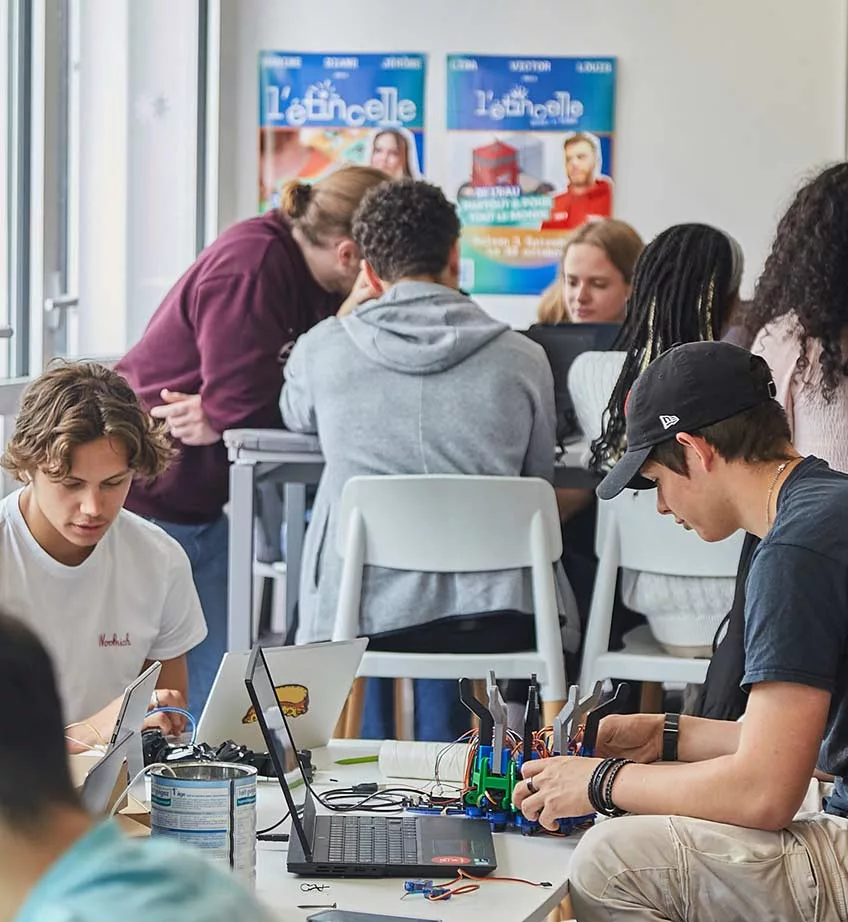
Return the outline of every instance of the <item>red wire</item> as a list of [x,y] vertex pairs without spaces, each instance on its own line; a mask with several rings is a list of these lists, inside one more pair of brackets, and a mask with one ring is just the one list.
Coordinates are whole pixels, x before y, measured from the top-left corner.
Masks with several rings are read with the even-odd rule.
[[[442,885],[448,892],[438,895],[427,895],[427,899],[431,901],[445,900],[454,895],[460,895],[478,890],[481,884],[490,881],[519,883],[536,887],[551,885],[544,882],[537,882],[519,878],[495,876],[480,877],[458,869],[456,878],[449,881]],[[474,883],[462,883],[465,881],[474,881]],[[456,883],[460,885],[455,887]]]

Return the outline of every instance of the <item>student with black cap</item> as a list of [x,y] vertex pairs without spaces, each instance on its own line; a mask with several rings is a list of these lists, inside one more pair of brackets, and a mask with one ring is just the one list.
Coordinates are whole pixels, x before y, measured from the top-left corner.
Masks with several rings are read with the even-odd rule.
[[[579,922],[622,916],[631,919],[752,918],[844,919],[848,902],[848,793],[843,780],[848,771],[848,550],[848,477],[814,457],[801,457],[791,444],[789,428],[765,360],[729,343],[695,343],[675,347],[657,358],[638,378],[627,401],[627,452],[597,489],[601,499],[611,499],[626,488],[657,488],[657,509],[709,541],[723,540],[741,527],[762,539],[750,567],[745,610],[745,672],[741,684],[750,693],[744,723],[648,714],[608,717],[601,723],[595,758],[560,758],[526,763],[514,799],[525,815],[555,829],[557,818],[595,811],[622,818],[596,826],[576,847],[570,871],[572,900]],[[835,776],[833,791],[817,812],[798,814],[815,770]]]

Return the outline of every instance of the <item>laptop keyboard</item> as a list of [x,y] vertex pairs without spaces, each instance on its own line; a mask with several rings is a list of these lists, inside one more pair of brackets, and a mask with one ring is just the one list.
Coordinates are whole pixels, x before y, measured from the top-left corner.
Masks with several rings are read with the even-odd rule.
[[335,815],[331,817],[328,860],[350,863],[367,864],[408,864],[413,865],[418,863],[418,852],[415,819],[400,817]]

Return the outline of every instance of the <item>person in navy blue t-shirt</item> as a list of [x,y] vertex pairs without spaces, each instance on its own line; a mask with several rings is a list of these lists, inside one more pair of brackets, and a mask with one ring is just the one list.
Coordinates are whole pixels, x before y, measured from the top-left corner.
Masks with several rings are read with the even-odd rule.
[[[626,402],[627,451],[598,488],[600,499],[613,499],[624,489],[657,489],[657,509],[707,541],[720,541],[741,528],[762,539],[750,563],[745,606],[745,669],[741,684],[749,698],[743,723],[654,714],[608,717],[600,725],[595,758],[561,758],[526,762],[514,800],[526,816],[554,828],[557,817],[581,815],[593,810],[618,818],[593,828],[576,848],[570,870],[571,896],[579,922],[622,916],[635,919],[752,918],[844,919],[848,890],[848,795],[843,781],[848,771],[848,478],[815,457],[801,457],[791,443],[790,431],[765,360],[731,344],[703,342],[674,347],[655,360],[639,377]],[[812,776],[835,782],[823,799]]]

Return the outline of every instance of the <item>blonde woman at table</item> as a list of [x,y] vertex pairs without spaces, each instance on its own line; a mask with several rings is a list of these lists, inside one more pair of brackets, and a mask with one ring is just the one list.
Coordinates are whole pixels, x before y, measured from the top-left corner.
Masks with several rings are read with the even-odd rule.
[[628,223],[614,219],[604,219],[584,224],[569,237],[559,264],[556,279],[542,294],[537,311],[537,322],[544,324],[571,323],[622,323],[626,313],[626,303],[630,293],[634,269],[638,258],[644,247],[641,237]]

